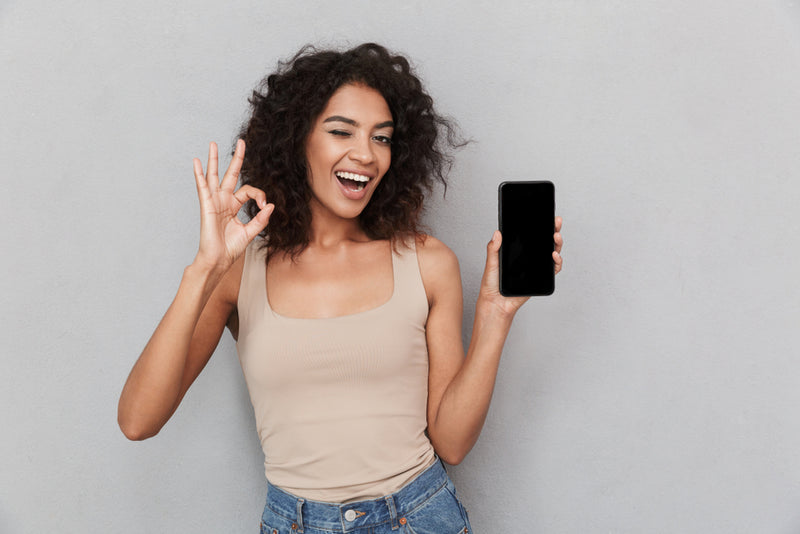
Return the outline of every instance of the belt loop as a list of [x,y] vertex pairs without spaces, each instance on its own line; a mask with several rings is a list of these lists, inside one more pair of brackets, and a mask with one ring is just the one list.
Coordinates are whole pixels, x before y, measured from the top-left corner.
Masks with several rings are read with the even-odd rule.
[[298,532],[303,533],[304,531],[304,526],[303,521],[302,508],[304,503],[304,499],[298,499],[297,504],[297,518]]
[[399,527],[397,521],[397,514],[394,499],[392,495],[385,496],[385,498],[389,511],[392,524],[392,530],[397,530]]

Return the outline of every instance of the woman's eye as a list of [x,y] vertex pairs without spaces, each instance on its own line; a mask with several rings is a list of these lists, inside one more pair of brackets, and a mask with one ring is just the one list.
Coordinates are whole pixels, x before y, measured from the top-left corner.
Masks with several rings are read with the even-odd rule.
[[381,135],[377,135],[379,136],[374,136],[373,139],[379,142],[384,144],[391,145],[392,141],[390,137]]
[[331,135],[346,137],[350,135],[350,133],[346,131],[338,130],[331,130],[329,133],[333,134]]

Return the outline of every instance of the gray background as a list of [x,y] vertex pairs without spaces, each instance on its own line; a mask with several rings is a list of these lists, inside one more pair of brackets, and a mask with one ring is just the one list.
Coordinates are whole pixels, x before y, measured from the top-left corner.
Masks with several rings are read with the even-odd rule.
[[458,253],[465,284],[467,336],[487,242],[496,223],[496,185],[504,179],[550,179],[557,183],[558,211],[565,219],[565,266],[554,297],[532,301],[519,313],[507,343],[491,412],[479,442],[464,463],[451,470],[478,532],[613,533],[795,533],[800,531],[800,381],[797,335],[800,312],[800,185],[800,5],[787,1],[678,1],[400,2],[50,2],[25,0],[0,3],[0,160],[2,164],[2,320],[0,324],[0,532],[256,532],[264,495],[262,456],[236,355],[229,334],[163,433],[145,443],[128,443],[116,427],[116,402],[127,373],[169,302],[196,249],[198,218],[190,160],[215,140],[227,148],[247,111],[246,97],[261,77],[305,42],[334,46],[376,40],[411,56],[442,112],[454,117],[474,144],[459,153],[447,197],[432,202],[426,219],[432,231]]

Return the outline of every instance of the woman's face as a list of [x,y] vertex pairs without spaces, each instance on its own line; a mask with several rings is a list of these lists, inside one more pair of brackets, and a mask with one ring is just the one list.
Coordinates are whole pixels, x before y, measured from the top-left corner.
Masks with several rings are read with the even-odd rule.
[[364,209],[391,163],[391,139],[393,132],[393,121],[387,102],[377,90],[358,84],[349,84],[341,87],[332,95],[326,106],[315,121],[306,142],[306,154],[312,198],[311,203],[312,214],[316,216],[326,212],[340,218],[356,218]]

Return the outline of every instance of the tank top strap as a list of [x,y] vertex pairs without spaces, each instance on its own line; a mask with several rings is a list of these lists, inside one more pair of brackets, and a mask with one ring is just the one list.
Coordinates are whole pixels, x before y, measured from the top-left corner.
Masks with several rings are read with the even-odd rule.
[[412,236],[394,243],[393,260],[395,291],[393,297],[395,303],[413,311],[413,316],[427,318],[428,306],[427,297],[419,268],[416,250],[416,238]]
[[260,240],[256,239],[248,245],[246,249],[242,275],[237,302],[237,306],[240,324],[240,330],[250,330],[250,326],[261,319],[265,308],[266,294],[266,273],[265,266],[267,249]]

